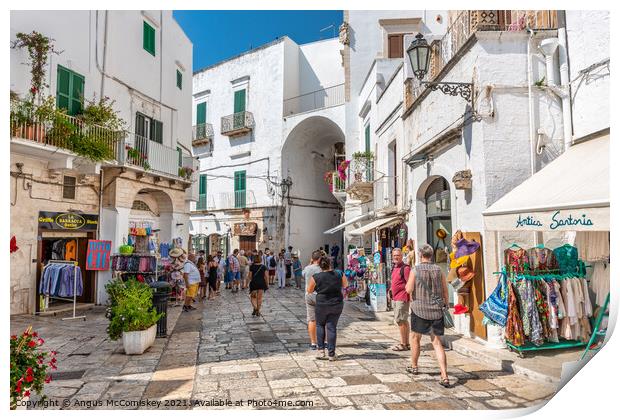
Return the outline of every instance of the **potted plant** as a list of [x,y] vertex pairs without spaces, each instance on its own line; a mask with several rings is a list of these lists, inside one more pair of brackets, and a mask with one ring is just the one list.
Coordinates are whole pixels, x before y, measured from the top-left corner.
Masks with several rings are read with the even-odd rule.
[[40,349],[44,343],[43,339],[39,337],[36,331],[32,331],[32,327],[28,327],[20,336],[12,335],[10,341],[10,403],[11,409],[23,408],[22,402],[28,400],[33,391],[40,395],[43,401],[47,397],[42,393],[44,384],[51,382],[51,377],[48,373],[48,369],[55,370],[57,361],[55,357],[56,351],[47,352]]
[[179,176],[185,179],[190,179],[194,171],[194,169],[190,167],[180,167],[178,172]]
[[353,153],[352,158],[353,159],[352,163],[355,181],[362,182],[364,178],[364,173],[368,174],[372,169],[371,163],[374,158],[374,153],[370,151],[363,152],[357,152]]
[[122,337],[123,345],[126,355],[141,354],[153,344],[156,336],[156,323],[163,314],[158,314],[152,304],[152,297],[153,293],[151,287],[146,284],[131,280],[124,282],[118,279],[105,286],[110,298],[110,306],[107,315],[110,321],[108,329],[108,335],[113,341]]

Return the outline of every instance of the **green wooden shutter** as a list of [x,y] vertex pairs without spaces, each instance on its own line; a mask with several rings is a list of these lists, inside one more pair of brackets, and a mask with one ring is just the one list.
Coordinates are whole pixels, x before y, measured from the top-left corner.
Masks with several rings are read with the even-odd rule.
[[235,204],[235,208],[241,208],[245,207],[246,203],[246,171],[236,171],[234,174],[234,188]]
[[177,68],[176,73],[176,84],[179,89],[182,89],[182,74]]
[[71,77],[71,98],[70,107],[69,111],[70,115],[76,115],[81,114],[82,110],[83,99],[84,89],[84,77],[76,73],[72,72]]
[[246,91],[247,90],[243,89],[234,92],[234,113],[242,112],[246,110],[245,106],[246,104]]
[[57,83],[56,100],[56,104],[57,108],[66,110],[68,112],[70,108],[70,90],[71,76],[69,70],[68,70],[61,66],[57,66]]
[[182,151],[181,147],[177,147],[178,159],[178,163],[179,167],[182,167],[183,165],[183,158]]
[[145,21],[143,23],[143,49],[155,56],[155,29]]
[[370,152],[371,148],[370,141],[370,126],[368,123],[365,128],[365,149],[366,153]]
[[136,113],[135,132],[135,134],[144,137],[145,133],[145,116],[139,113]]
[[150,140],[154,141],[161,144],[163,143],[163,123],[160,121],[155,120],[151,120],[150,135]]
[[199,199],[197,205],[197,210],[202,210],[206,209],[206,205],[207,183],[207,175],[205,174],[201,174],[199,180]]
[[201,102],[203,103],[198,103],[196,107],[196,125],[205,124],[206,122],[206,102]]
[[63,109],[70,115],[76,115],[82,112],[83,97],[85,78],[81,75],[59,65],[57,68],[57,79],[56,104],[59,109]]

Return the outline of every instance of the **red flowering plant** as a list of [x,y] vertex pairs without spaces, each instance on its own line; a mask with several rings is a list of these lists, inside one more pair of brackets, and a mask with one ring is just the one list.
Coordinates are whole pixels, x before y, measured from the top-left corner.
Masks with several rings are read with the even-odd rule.
[[51,382],[51,375],[48,374],[48,369],[55,370],[57,361],[55,357],[56,351],[47,352],[42,350],[44,340],[38,336],[37,332],[32,331],[32,327],[28,327],[20,336],[13,335],[10,339],[10,399],[11,409],[15,409],[17,405],[18,399],[28,398],[33,391],[40,395],[42,399],[47,398],[42,393],[44,384]]
[[344,160],[338,165],[338,169],[337,169],[339,177],[342,181],[346,181],[346,170],[347,170],[349,166],[351,161],[349,160]]

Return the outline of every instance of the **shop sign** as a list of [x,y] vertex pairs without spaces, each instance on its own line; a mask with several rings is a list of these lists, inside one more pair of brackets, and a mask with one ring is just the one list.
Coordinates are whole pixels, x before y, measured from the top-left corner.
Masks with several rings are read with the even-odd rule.
[[257,229],[257,224],[253,222],[247,222],[243,223],[238,223],[234,224],[234,235],[241,236],[252,236],[256,235]]
[[98,215],[94,214],[81,214],[69,212],[64,213],[58,212],[52,212],[40,211],[39,214],[38,223],[39,229],[60,230],[68,230],[91,231],[97,230],[98,222]]
[[387,301],[386,284],[373,283],[368,285],[370,294],[370,299],[372,310],[375,312],[380,312],[387,311]]
[[580,216],[576,216],[570,213],[566,214],[558,210],[551,215],[550,219],[544,222],[532,215],[525,216],[519,215],[517,219],[515,228],[538,227],[543,227],[547,226],[549,229],[554,230],[579,226],[594,226],[593,221],[585,214],[581,214]]
[[109,270],[111,247],[111,241],[107,240],[89,240],[88,245],[86,259],[86,270],[90,270],[105,271]]

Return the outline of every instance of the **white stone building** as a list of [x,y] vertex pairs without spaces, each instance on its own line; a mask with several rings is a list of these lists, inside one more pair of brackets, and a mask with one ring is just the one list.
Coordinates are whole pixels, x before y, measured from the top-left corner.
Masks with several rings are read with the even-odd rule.
[[[113,158],[95,163],[76,154],[71,147],[58,143],[49,124],[33,121],[20,125],[12,121],[11,150],[11,229],[20,249],[11,255],[11,313],[32,313],[39,310],[40,298],[37,287],[47,248],[58,240],[77,241],[77,259],[84,274],[84,293],[77,301],[84,303],[106,303],[104,285],[111,277],[111,271],[86,271],[83,266],[88,239],[112,240],[112,253],[126,240],[130,225],[149,226],[158,233],[152,237],[161,243],[180,237],[187,246],[189,219],[189,203],[193,198],[191,177],[181,176],[180,167],[197,167],[197,162],[191,158],[191,100],[192,44],[168,11],[12,11],[9,33],[13,42],[18,32],[29,33],[36,31],[52,39],[58,54],[50,54],[45,70],[45,87],[42,96],[53,95],[58,107],[65,108],[70,103],[65,120],[82,133],[87,130],[79,118],[75,117],[85,105],[84,100],[97,100],[106,96],[114,101],[114,108],[126,123],[127,134],[120,135],[95,127],[88,128],[98,141],[108,142]],[[11,49],[11,90],[23,98],[28,94],[31,84],[27,53],[22,49]],[[90,214],[93,229],[85,230],[51,228],[38,222],[41,211],[70,215],[78,219]]]
[[337,38],[299,45],[286,36],[269,43],[196,72],[193,79],[194,152],[200,158],[199,199],[192,211],[192,235],[195,249],[232,251],[233,247],[248,250],[268,247],[277,250],[290,245],[301,252],[302,258],[307,258],[312,250],[325,245],[341,245],[340,235],[324,235],[323,231],[339,222],[340,206],[323,179],[324,172],[333,169],[336,150],[344,148],[344,77]]

